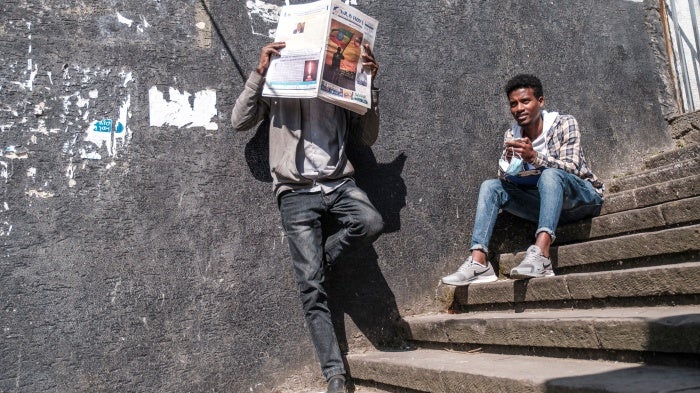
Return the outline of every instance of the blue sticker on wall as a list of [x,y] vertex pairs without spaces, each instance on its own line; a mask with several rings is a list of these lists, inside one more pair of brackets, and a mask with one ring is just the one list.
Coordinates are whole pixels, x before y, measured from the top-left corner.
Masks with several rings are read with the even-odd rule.
[[[112,131],[112,127],[113,121],[110,119],[105,119],[103,120],[95,123],[95,126],[94,131],[99,132],[110,132]],[[121,125],[121,123],[118,124]]]

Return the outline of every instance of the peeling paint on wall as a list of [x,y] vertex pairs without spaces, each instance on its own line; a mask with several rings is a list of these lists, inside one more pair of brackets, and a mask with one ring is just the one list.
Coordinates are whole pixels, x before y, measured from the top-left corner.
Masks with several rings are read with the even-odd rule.
[[118,22],[126,25],[129,27],[131,27],[134,21],[125,17],[119,12],[117,12],[117,18]]
[[155,127],[170,126],[175,126],[181,128],[203,127],[207,130],[218,130],[218,124],[210,120],[217,115],[216,104],[216,91],[212,89],[208,89],[197,92],[193,96],[189,93],[185,91],[181,93],[178,90],[171,87],[169,89],[169,100],[165,100],[164,93],[160,92],[156,86],[152,86],[149,91],[149,109],[150,125]]
[[246,2],[246,6],[248,9],[248,15],[251,21],[251,30],[253,34],[273,38],[275,34],[277,24],[279,17],[279,6],[259,0],[250,0]]
[[[92,89],[87,92],[87,97],[84,97],[82,92],[78,91],[70,95],[60,97],[63,101],[62,123],[66,123],[66,131],[78,128],[79,134],[73,133],[68,141],[63,144],[63,154],[72,157],[77,154],[81,159],[94,160],[100,160],[104,158],[103,153],[112,158],[117,158],[120,152],[124,152],[132,136],[131,129],[128,124],[130,116],[131,94],[127,90],[120,100],[118,110],[110,106],[110,101],[100,97],[99,89]],[[128,88],[134,80],[132,72],[122,70],[119,74],[119,83],[115,80],[107,81],[113,70],[100,70],[92,71],[75,67],[76,72],[83,75],[83,85],[96,85],[101,86],[105,83],[116,83],[123,88]],[[69,73],[64,71],[64,79],[68,81],[72,78]],[[97,117],[93,113],[103,113],[106,117]],[[110,99],[119,98],[117,94],[111,93]],[[74,186],[73,182],[69,182],[70,186]],[[72,181],[72,174],[68,178]],[[77,136],[82,133],[82,137]]]

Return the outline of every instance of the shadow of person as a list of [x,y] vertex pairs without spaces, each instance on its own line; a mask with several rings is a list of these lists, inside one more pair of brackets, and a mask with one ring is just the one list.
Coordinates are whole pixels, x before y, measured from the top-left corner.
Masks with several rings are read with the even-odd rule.
[[[378,265],[378,256],[373,246],[368,246],[341,260],[337,261],[326,275],[326,290],[328,294],[328,302],[337,339],[342,353],[346,354],[352,349],[367,347],[367,340],[374,348],[384,351],[404,351],[412,349],[407,341],[410,337],[410,329],[399,313],[395,298]],[[349,392],[355,391],[352,379],[352,369],[344,355],[343,359],[349,378]],[[349,316],[361,335],[354,329],[347,330],[345,322],[345,315]]]
[[406,204],[407,189],[404,181],[401,176],[407,157],[404,153],[400,153],[394,160],[388,163],[378,163],[370,147],[351,144],[348,150],[348,157],[355,168],[355,179],[358,186],[366,192],[370,200],[381,214],[384,221],[384,233],[391,233],[401,229],[400,212]]
[[[329,306],[341,351],[346,354],[354,344],[363,345],[361,335],[377,350],[409,350],[410,329],[399,313],[394,295],[381,271],[378,261],[378,256],[374,246],[367,246],[336,262],[326,276],[326,287],[329,297]],[[405,184],[401,176],[407,157],[402,153],[389,163],[378,163],[370,147],[350,144],[348,150],[348,157],[355,169],[355,180],[358,186],[364,190],[384,220],[384,234],[398,231],[401,227],[400,212],[404,206],[407,193]],[[345,315],[349,317],[362,335],[354,331],[347,331],[345,323]],[[346,361],[346,367],[351,377],[352,371]],[[336,229],[330,224],[329,234]]]
[[254,135],[246,144],[244,151],[247,164],[251,173],[256,180],[269,183],[273,181],[269,168],[269,130],[270,120],[266,117],[258,126]]
[[[373,246],[368,246],[336,262],[326,275],[326,288],[334,325],[341,349],[345,354],[350,348],[345,323],[345,314],[349,317],[364,336],[375,348],[384,350],[399,349],[405,349],[408,336],[408,326],[399,313],[395,298],[378,265],[378,256]],[[351,332],[353,337],[357,337],[355,332]]]

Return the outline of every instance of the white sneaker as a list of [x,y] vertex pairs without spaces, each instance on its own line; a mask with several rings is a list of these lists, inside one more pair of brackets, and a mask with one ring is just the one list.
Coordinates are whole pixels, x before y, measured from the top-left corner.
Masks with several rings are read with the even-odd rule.
[[470,255],[465,262],[458,268],[457,272],[442,278],[444,284],[456,286],[464,286],[472,283],[487,282],[494,282],[498,279],[494,272],[492,265],[488,262],[486,268],[479,263],[473,261]]
[[536,245],[532,245],[526,250],[526,255],[522,262],[516,267],[511,270],[510,274],[510,278],[515,279],[522,279],[554,276],[551,260],[543,255],[540,248]]

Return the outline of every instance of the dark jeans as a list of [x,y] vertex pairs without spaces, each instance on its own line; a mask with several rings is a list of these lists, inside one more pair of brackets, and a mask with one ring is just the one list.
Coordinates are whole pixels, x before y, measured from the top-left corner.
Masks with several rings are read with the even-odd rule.
[[[321,192],[310,193],[286,192],[279,197],[279,207],[283,226],[288,239],[296,279],[299,289],[305,317],[323,374],[327,380],[334,375],[344,374],[345,370],[327,302],[327,295],[324,285],[324,261],[331,266],[345,251],[357,249],[374,241],[379,235],[383,227],[382,218],[363,191],[350,180],[329,194]],[[324,244],[323,225],[329,218],[336,220],[340,227],[338,231],[327,237]]]

